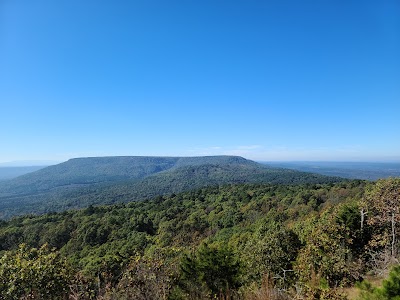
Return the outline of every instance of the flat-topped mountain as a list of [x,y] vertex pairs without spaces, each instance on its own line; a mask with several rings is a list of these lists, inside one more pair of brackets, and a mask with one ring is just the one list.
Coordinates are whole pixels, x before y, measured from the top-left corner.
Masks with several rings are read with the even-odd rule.
[[214,165],[220,166],[225,165],[251,166],[255,168],[260,167],[258,163],[236,156],[217,156],[195,157],[152,157],[128,156],[126,157],[97,157],[77,158],[71,159],[66,162],[44,168],[38,171],[27,174],[14,179],[0,185],[0,196],[7,194],[24,194],[43,191],[62,186],[68,186],[85,185],[97,183],[124,181],[136,179],[142,179],[148,176],[164,171],[189,166]]
[[0,218],[6,218],[16,214],[29,213],[39,213],[84,207],[93,204],[99,204],[134,201],[146,199],[160,195],[175,193],[212,185],[243,183],[297,184],[302,183],[323,183],[340,181],[340,178],[320,175],[279,168],[272,168],[238,156],[173,157],[145,157],[134,156],[130,157],[100,157],[76,158],[60,164],[47,167],[43,169],[0,183]]

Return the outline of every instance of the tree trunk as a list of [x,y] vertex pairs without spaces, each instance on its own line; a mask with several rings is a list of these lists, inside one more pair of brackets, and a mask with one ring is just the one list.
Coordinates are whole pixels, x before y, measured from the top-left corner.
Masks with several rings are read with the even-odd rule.
[[395,256],[395,214],[396,213],[392,212],[391,221],[392,231],[392,235],[391,252],[392,258],[396,257]]
[[361,232],[363,232],[364,221],[366,213],[364,210],[364,208],[362,208],[360,212],[361,216],[361,222],[360,220],[361,226]]

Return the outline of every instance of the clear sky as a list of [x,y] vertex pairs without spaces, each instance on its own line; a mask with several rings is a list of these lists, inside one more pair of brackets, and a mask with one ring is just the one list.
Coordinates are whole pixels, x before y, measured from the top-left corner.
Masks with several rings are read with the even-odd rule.
[[264,161],[283,160],[400,161],[400,1],[358,1],[316,0],[312,1],[208,0],[197,1],[71,0],[0,0],[0,162],[19,160],[65,160],[72,157],[119,155],[146,155],[181,156],[233,154]]

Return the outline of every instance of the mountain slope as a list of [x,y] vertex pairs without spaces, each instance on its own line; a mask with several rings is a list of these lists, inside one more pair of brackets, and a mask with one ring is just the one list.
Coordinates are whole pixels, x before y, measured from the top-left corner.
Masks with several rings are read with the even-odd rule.
[[8,193],[13,194],[29,194],[48,190],[62,186],[91,184],[105,182],[120,181],[132,179],[139,179],[154,173],[173,167],[177,160],[176,158],[142,157],[92,157],[88,158],[75,158],[63,163],[45,168],[33,173],[24,175],[2,184],[0,184],[0,196]]
[[262,183],[285,184],[308,183],[327,183],[340,181],[342,179],[284,169],[271,168],[243,158],[234,156],[213,156],[209,157],[123,157],[88,158],[73,159],[67,162],[40,170],[0,184],[0,218],[7,218],[14,215],[26,213],[40,213],[84,207],[93,204],[99,204],[125,202],[147,199],[159,195],[171,194],[207,186],[241,183]]
[[7,180],[21,176],[25,174],[33,172],[46,167],[47,166],[20,166],[16,167],[12,166],[8,166],[6,167],[0,166],[0,181]]
[[198,166],[206,164],[222,165],[237,164],[253,166],[260,166],[257,163],[240,157],[232,156],[183,157],[133,157],[101,157],[75,158],[63,163],[45,168],[35,172],[18,177],[5,183],[0,183],[0,196],[22,194],[29,194],[41,192],[60,187],[83,185],[89,185],[98,183],[113,182],[118,182],[136,179],[141,179],[153,174],[170,169],[188,166]]

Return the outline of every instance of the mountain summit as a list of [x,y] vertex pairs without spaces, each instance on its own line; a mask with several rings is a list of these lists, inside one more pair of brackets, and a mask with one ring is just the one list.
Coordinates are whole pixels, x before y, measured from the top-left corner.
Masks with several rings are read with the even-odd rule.
[[338,177],[330,177],[280,168],[272,168],[238,156],[173,157],[121,156],[123,157],[99,157],[77,158],[55,165],[0,183],[0,217],[4,218],[23,213],[42,213],[83,207],[94,204],[104,204],[142,200],[161,195],[170,194],[213,185],[244,183],[296,184],[301,183],[322,183],[340,181]]

